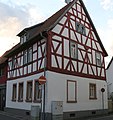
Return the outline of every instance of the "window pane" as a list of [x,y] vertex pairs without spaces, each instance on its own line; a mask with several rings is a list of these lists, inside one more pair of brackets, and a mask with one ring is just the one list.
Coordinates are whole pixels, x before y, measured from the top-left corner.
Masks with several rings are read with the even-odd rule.
[[28,62],[31,62],[32,60],[32,48],[29,48],[28,51]]
[[32,99],[32,82],[33,81],[27,83],[27,100],[31,101]]
[[27,62],[27,50],[25,50],[24,53],[23,58],[24,56],[23,61],[25,65]]
[[23,100],[23,83],[19,83],[19,93],[18,100]]
[[96,99],[96,84],[89,84],[89,98],[92,99]]
[[41,98],[41,84],[40,86],[38,81],[35,81],[35,90],[34,94],[35,92],[34,99],[35,100],[40,100]]
[[71,58],[73,58],[77,59],[77,53],[78,55],[77,51],[77,47],[76,43],[71,41],[70,46]]
[[15,84],[13,84],[13,88],[12,95],[12,100],[15,101],[16,101],[17,89],[17,85]]

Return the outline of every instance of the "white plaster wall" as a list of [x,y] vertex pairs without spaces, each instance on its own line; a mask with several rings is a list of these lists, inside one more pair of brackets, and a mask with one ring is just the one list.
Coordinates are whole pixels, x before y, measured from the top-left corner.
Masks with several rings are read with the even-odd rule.
[[112,62],[109,68],[109,69],[106,70],[106,74],[108,86],[108,94],[110,95],[113,91],[113,62]]
[[[78,111],[87,110],[102,109],[102,97],[101,88],[105,88],[106,90],[104,94],[104,108],[106,109],[108,108],[107,101],[107,85],[106,81],[101,80],[97,80],[88,78],[83,78],[70,75],[60,74],[53,72],[49,72],[48,70],[47,75],[47,95],[46,108],[46,112],[51,112],[51,101],[63,101],[63,110],[64,112],[71,111]],[[67,98],[67,80],[72,80],[77,82],[77,103],[68,103],[66,102]],[[97,88],[97,100],[89,100],[89,83],[95,83]]]
[[[25,77],[18,79],[7,81],[7,89],[6,93],[7,91],[6,95],[7,93],[6,98],[6,107],[20,109],[31,110],[31,105],[40,105],[40,103],[36,103],[32,102],[32,103],[24,101],[26,100],[26,89],[27,81],[33,80],[33,94],[34,92],[34,80],[38,79],[42,74],[43,76],[43,73],[39,73],[41,74],[34,75],[27,77]],[[15,84],[16,82],[17,86],[17,93],[18,93],[18,84],[21,82],[25,83],[24,84],[24,89],[23,98],[23,102],[17,102],[19,101],[13,102],[12,99],[12,92],[13,86],[12,88],[13,84]],[[33,99],[34,101],[34,93],[32,97]],[[18,98],[18,94],[17,94],[17,98]]]

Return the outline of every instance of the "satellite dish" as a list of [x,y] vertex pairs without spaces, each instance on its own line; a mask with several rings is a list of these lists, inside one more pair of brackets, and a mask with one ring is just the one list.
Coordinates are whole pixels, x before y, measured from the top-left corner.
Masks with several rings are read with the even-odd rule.
[[65,1],[68,5],[71,1],[72,0],[65,0]]

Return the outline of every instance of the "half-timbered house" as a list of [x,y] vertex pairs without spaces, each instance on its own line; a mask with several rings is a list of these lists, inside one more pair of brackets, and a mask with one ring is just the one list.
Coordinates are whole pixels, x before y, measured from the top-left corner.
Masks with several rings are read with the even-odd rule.
[[[17,48],[13,50],[7,55],[8,59],[8,70],[7,93],[6,108],[11,110],[11,108],[15,111],[21,110],[23,112],[31,109],[31,105],[37,105],[41,106],[41,91],[40,87],[38,80],[41,75],[46,76],[46,82],[45,87],[42,88],[42,95],[44,92],[44,88],[45,88],[45,106],[46,120],[50,120],[51,112],[52,112],[51,105],[52,101],[63,101],[63,109],[64,119],[73,118],[79,116],[89,115],[100,114],[107,111],[107,89],[105,69],[105,65],[104,58],[108,55],[101,41],[93,23],[86,9],[82,0],[74,0],[68,4],[61,9],[49,18],[43,22],[34,26],[25,29],[21,31],[18,35],[20,38],[20,44]],[[89,114],[83,114],[87,112]]]

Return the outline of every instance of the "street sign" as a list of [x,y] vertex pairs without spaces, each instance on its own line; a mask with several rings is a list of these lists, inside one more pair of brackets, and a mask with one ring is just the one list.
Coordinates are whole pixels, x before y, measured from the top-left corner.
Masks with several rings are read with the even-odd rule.
[[44,76],[40,76],[42,77],[39,77],[38,81],[41,85],[46,83],[46,78]]

